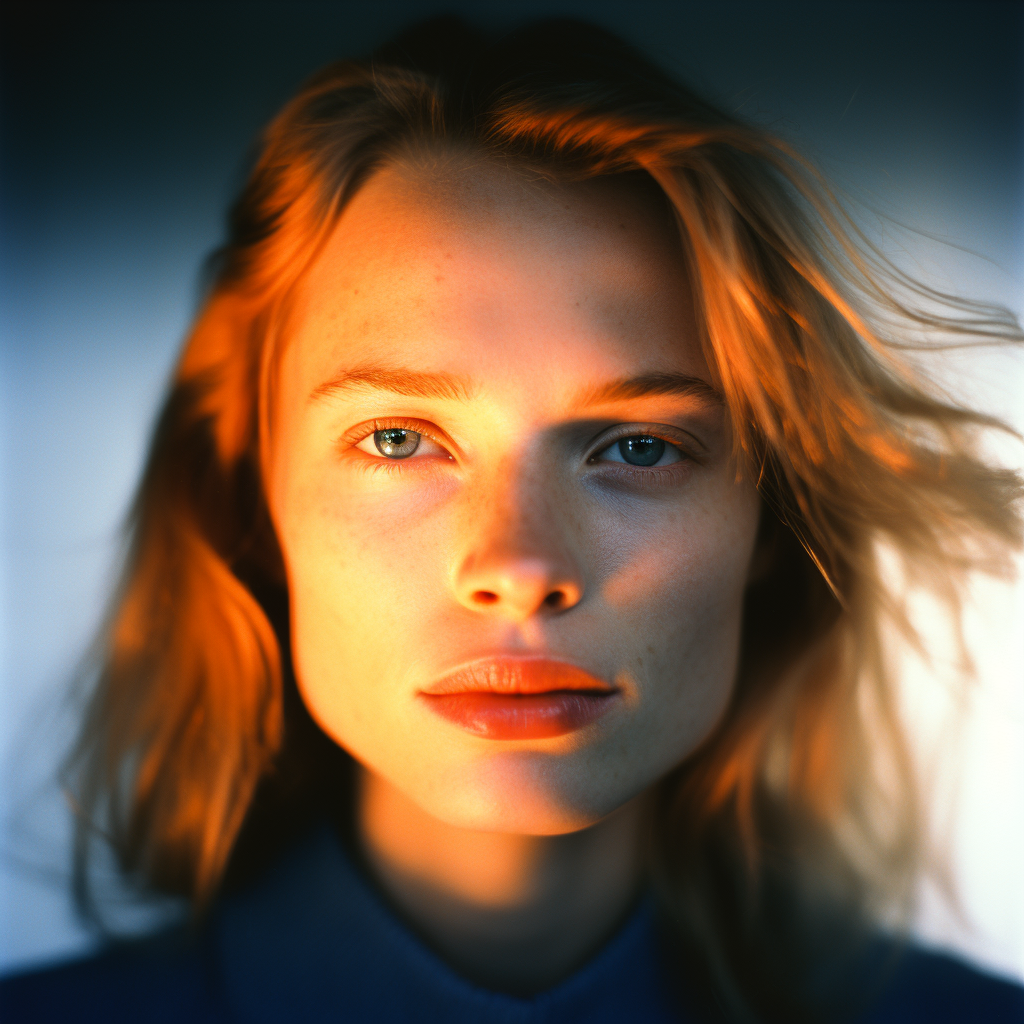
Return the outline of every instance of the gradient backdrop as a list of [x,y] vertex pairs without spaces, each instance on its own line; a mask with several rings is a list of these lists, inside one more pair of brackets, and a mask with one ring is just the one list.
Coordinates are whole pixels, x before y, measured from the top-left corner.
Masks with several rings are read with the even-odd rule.
[[[1004,302],[1019,313],[1024,307],[1023,7],[1016,3],[603,3],[570,3],[256,3],[6,4],[4,13],[0,232],[0,971],[74,954],[93,941],[74,921],[67,890],[68,814],[52,779],[75,717],[67,681],[101,612],[117,552],[117,532],[140,466],[155,411],[191,315],[199,263],[221,236],[223,217],[256,132],[305,75],[330,59],[360,52],[417,17],[460,10],[498,23],[553,12],[589,17],[625,35],[710,96],[792,139],[860,202],[863,222],[893,257],[934,284]],[[968,705],[950,704],[945,628],[922,603],[916,612],[930,629],[937,657],[931,670],[908,659],[906,714],[935,789],[936,820],[949,842],[962,905],[958,916],[925,891],[919,930],[1000,970],[1024,979],[1024,604],[1020,585],[978,585],[967,628],[982,678]],[[1021,360],[1010,353],[975,352],[948,359],[940,373],[956,394],[1024,425]],[[1020,450],[1004,442],[997,454],[1020,465]],[[951,710],[960,727],[958,741],[948,727]]]

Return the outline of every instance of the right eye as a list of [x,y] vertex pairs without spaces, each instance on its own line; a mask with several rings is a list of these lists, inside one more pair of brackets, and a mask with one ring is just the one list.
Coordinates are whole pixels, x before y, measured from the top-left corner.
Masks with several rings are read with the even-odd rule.
[[388,427],[375,430],[357,443],[355,447],[368,455],[391,461],[405,460],[413,456],[439,456],[450,458],[449,454],[442,447],[420,432],[404,427]]
[[415,431],[396,428],[374,431],[372,438],[375,447],[379,453],[389,458],[398,459],[407,458],[413,454],[419,446],[422,435]]

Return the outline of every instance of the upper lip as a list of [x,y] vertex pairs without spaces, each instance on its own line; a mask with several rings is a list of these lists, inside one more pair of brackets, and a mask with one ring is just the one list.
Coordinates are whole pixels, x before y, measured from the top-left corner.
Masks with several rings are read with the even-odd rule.
[[614,692],[617,688],[575,665],[552,657],[530,657],[501,655],[477,659],[460,666],[429,685],[422,692],[429,695],[444,695],[473,692],[511,695],[518,694],[528,695],[562,691]]

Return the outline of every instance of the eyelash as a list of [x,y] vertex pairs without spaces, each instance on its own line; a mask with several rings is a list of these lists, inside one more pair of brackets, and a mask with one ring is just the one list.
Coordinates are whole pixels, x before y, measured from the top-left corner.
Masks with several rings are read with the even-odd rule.
[[[617,475],[627,475],[647,484],[669,477],[676,476],[690,464],[699,461],[699,457],[682,445],[678,438],[668,436],[667,431],[654,425],[639,424],[630,426],[603,443],[600,448],[587,457],[586,465],[600,466]],[[598,457],[623,440],[631,437],[653,437],[663,441],[676,450],[680,457],[678,462],[660,467],[641,467],[622,462],[597,462]],[[357,445],[380,430],[401,429],[413,431],[430,440],[449,453],[448,459],[455,460],[450,450],[454,446],[450,439],[441,435],[429,422],[406,418],[380,418],[353,428],[342,437],[340,446],[345,449],[355,449]],[[366,455],[366,468],[372,471],[399,472],[406,468],[405,463],[412,460],[386,458]]]
[[[377,432],[390,429],[407,430],[417,433],[436,444],[447,452],[450,460],[454,459],[450,452],[453,445],[451,441],[445,437],[438,436],[438,433],[429,422],[406,418],[382,418],[373,420],[370,424],[364,423],[348,431],[341,437],[339,447],[346,450],[355,450],[357,445]],[[365,455],[365,469],[375,472],[399,472],[406,468],[404,464],[411,460],[405,459],[389,459],[383,456]]]
[[[630,426],[613,436],[610,441],[605,440],[601,447],[590,455],[585,462],[589,465],[599,465],[616,475],[626,475],[643,485],[652,485],[677,476],[692,464],[699,461],[698,457],[684,446],[676,436],[669,436],[667,431],[654,425],[639,424]],[[659,439],[679,453],[679,461],[663,466],[642,467],[623,462],[597,462],[598,457],[611,449],[621,441],[633,437],[650,437]]]

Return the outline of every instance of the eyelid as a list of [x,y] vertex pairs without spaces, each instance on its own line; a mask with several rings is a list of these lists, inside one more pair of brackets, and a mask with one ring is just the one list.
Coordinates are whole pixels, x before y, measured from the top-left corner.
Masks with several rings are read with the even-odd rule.
[[646,436],[655,437],[677,448],[685,458],[698,460],[709,454],[708,448],[695,436],[680,428],[674,428],[664,424],[634,423],[632,424],[621,424],[602,434],[587,455],[585,461],[589,462],[617,442],[628,437]]
[[[411,417],[377,417],[372,420],[363,422],[347,430],[339,440],[340,447],[355,448],[358,444],[378,431],[390,429],[403,429],[415,432],[443,448],[450,459],[454,459],[459,448],[451,438],[432,423]],[[383,455],[380,460],[387,461]]]

